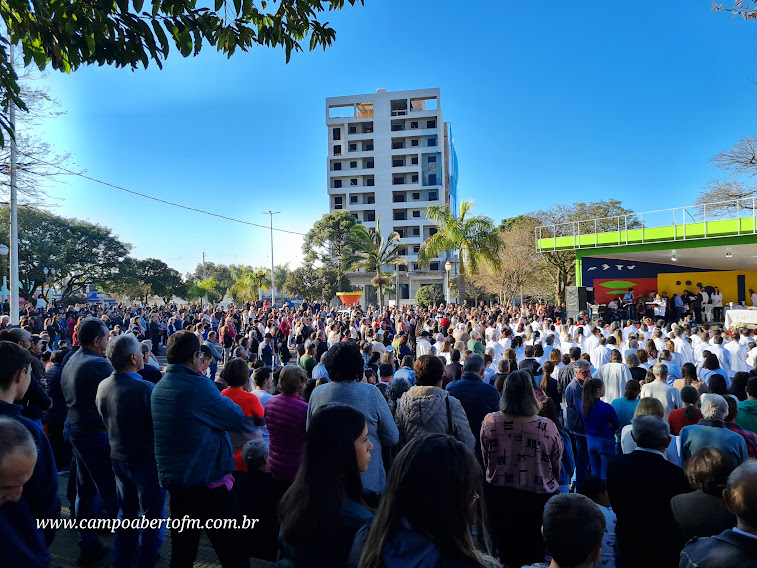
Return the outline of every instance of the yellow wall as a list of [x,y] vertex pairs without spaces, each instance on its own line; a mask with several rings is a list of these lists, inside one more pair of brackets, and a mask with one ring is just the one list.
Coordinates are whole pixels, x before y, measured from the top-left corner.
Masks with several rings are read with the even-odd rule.
[[[696,286],[699,282],[704,286],[717,286],[723,295],[723,304],[725,305],[729,302],[738,302],[737,275],[745,275],[746,279],[745,289],[747,305],[751,305],[751,299],[748,290],[751,288],[757,290],[757,271],[713,271],[711,272],[675,273],[665,274],[658,274],[657,280],[659,292],[667,291],[668,297],[686,290],[693,291],[697,290]],[[687,280],[692,283],[687,285]],[[676,282],[682,282],[678,286]]]

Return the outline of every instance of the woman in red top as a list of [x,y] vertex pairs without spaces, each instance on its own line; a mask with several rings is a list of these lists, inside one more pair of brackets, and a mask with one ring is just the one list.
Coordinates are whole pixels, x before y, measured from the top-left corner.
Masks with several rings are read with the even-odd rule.
[[670,428],[670,434],[677,437],[683,427],[696,424],[703,417],[699,409],[699,394],[696,388],[692,386],[685,386],[681,391],[681,399],[683,404],[683,408],[674,410],[669,414],[668,421]]
[[234,358],[226,365],[224,377],[229,387],[220,393],[229,398],[241,408],[245,417],[244,423],[241,429],[229,432],[234,452],[235,470],[240,471],[247,471],[247,467],[242,455],[242,449],[249,440],[262,439],[262,433],[258,427],[264,424],[263,418],[264,410],[259,398],[254,394],[243,389],[249,384],[249,369],[245,360],[238,358]]

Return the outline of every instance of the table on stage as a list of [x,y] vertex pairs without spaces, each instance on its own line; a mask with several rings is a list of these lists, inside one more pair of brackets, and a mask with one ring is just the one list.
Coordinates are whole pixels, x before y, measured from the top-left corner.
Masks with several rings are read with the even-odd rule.
[[747,309],[729,309],[726,311],[724,316],[725,320],[724,325],[726,329],[730,328],[733,324],[741,323],[745,323],[757,325],[757,308],[749,308]]

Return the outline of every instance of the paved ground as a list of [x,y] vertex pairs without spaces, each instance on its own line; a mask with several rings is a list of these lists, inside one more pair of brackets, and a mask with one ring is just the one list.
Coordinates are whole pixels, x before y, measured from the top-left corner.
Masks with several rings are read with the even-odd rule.
[[[72,568],[77,566],[78,551],[76,531],[68,530],[62,530],[57,533],[50,551],[52,556],[51,566],[57,568]],[[221,564],[204,532],[201,538],[197,559],[194,564],[195,568],[220,568]],[[64,474],[59,477],[59,495],[61,502],[61,517],[66,518],[71,518],[68,501],[65,495],[68,479],[68,474]],[[171,542],[170,531],[166,531],[161,553],[156,566],[160,568],[169,568]],[[275,563],[255,559],[251,559],[251,568],[268,568],[273,567]],[[111,555],[107,554],[102,560],[92,566],[99,568],[106,568],[110,566]],[[102,543],[108,547],[112,547],[113,536],[109,534],[100,537]],[[158,360],[163,368],[166,364],[165,356],[159,356]],[[165,513],[170,517],[170,499]]]

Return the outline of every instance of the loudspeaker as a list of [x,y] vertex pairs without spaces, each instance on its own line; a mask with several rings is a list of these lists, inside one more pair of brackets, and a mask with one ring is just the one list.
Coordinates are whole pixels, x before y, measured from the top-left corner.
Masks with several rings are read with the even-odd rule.
[[586,287],[570,286],[565,287],[566,307],[567,313],[575,312],[579,312],[587,309],[588,296]]

